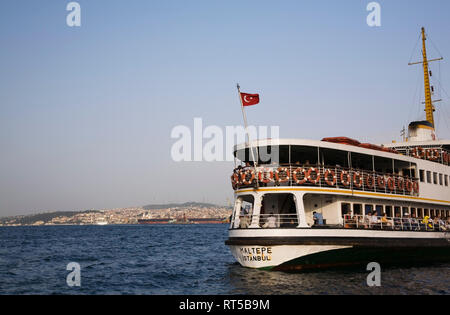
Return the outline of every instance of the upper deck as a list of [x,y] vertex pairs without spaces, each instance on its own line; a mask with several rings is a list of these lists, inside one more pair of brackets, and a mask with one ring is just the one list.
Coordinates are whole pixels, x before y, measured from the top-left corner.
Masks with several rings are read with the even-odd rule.
[[[296,139],[269,139],[254,141],[250,143],[237,145],[234,150],[236,160],[246,164],[237,166],[232,176],[232,183],[235,190],[246,188],[307,186],[332,188],[342,190],[375,192],[387,195],[412,196],[427,202],[450,204],[449,196],[450,192],[449,182],[450,170],[448,159],[438,163],[428,160],[418,158],[400,153],[388,152],[351,145],[321,141]],[[256,167],[252,161],[258,160]]]

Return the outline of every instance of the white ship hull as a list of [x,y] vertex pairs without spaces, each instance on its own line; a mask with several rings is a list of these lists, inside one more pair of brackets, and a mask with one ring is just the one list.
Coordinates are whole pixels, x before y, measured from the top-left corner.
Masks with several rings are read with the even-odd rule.
[[450,257],[450,234],[443,232],[426,232],[384,231],[354,230],[302,229],[280,230],[281,229],[261,230],[230,230],[230,237],[227,244],[236,260],[244,267],[257,269],[278,270],[304,270],[322,268],[339,267],[355,265],[366,265],[371,262],[386,263],[417,262],[431,262],[447,261]]

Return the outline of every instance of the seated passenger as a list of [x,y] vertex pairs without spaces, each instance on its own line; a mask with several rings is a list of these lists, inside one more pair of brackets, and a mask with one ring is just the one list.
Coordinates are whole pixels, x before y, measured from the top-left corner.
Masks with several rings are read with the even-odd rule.
[[277,228],[277,219],[272,212],[270,215],[267,219],[265,225],[264,223],[263,228]]
[[429,216],[425,216],[422,222],[425,226],[425,228],[426,230],[431,229],[433,229],[433,222],[430,218]]
[[403,229],[406,229],[411,230],[412,228],[412,224],[410,223],[412,223],[409,213],[404,213],[403,220]]
[[372,226],[373,226],[379,223],[377,215],[377,213],[378,212],[374,211],[373,210],[371,218],[371,222],[370,222]]
[[387,218],[387,214],[385,213],[382,214],[381,222],[383,226],[391,227],[392,229],[393,224],[392,220],[391,220]]
[[416,217],[417,216],[413,213],[412,212],[410,220],[412,227],[412,229],[417,231],[420,230],[420,226],[419,221]]
[[445,228],[445,223],[441,218],[439,214],[435,219],[436,228],[442,230]]
[[446,222],[445,229],[446,231],[450,231],[450,217],[448,217]]
[[249,226],[249,219],[247,215],[244,215],[240,216],[239,228],[243,229],[247,229]]

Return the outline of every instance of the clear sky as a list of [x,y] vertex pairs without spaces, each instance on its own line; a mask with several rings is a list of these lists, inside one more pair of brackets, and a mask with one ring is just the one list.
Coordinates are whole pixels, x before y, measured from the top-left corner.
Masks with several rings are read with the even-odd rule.
[[[446,60],[432,65],[434,76],[439,77],[445,89],[450,93],[450,2],[446,0],[417,1],[409,0],[381,1],[381,27],[369,27],[366,22],[368,1],[231,0],[225,1],[80,0],[82,27],[68,27],[66,21],[68,0],[4,0],[0,13],[0,216],[55,210],[75,210],[135,206],[151,203],[201,201],[223,204],[233,197],[229,178],[234,164],[227,162],[173,162],[169,151],[175,140],[170,137],[172,128],[178,125],[193,127],[193,117],[202,117],[204,125],[228,126],[243,124],[235,86],[238,81],[244,91],[261,94],[261,104],[248,109],[249,124],[280,127],[280,137],[320,139],[326,136],[348,136],[365,142],[380,143],[399,138],[400,129],[412,120],[425,118],[420,97],[423,92],[421,66],[408,66],[421,26],[425,26],[438,51],[429,43],[429,58],[443,56]],[[450,138],[450,99],[442,93],[443,102],[439,104],[436,119],[439,138]],[[419,58],[420,49],[418,45],[412,61]]]

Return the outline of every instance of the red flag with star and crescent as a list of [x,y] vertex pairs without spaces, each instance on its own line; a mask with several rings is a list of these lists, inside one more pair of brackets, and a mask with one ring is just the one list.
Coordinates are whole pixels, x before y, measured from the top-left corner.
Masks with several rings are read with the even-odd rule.
[[259,94],[254,94],[240,93],[242,101],[243,106],[252,106],[258,104],[260,100],[259,98]]

